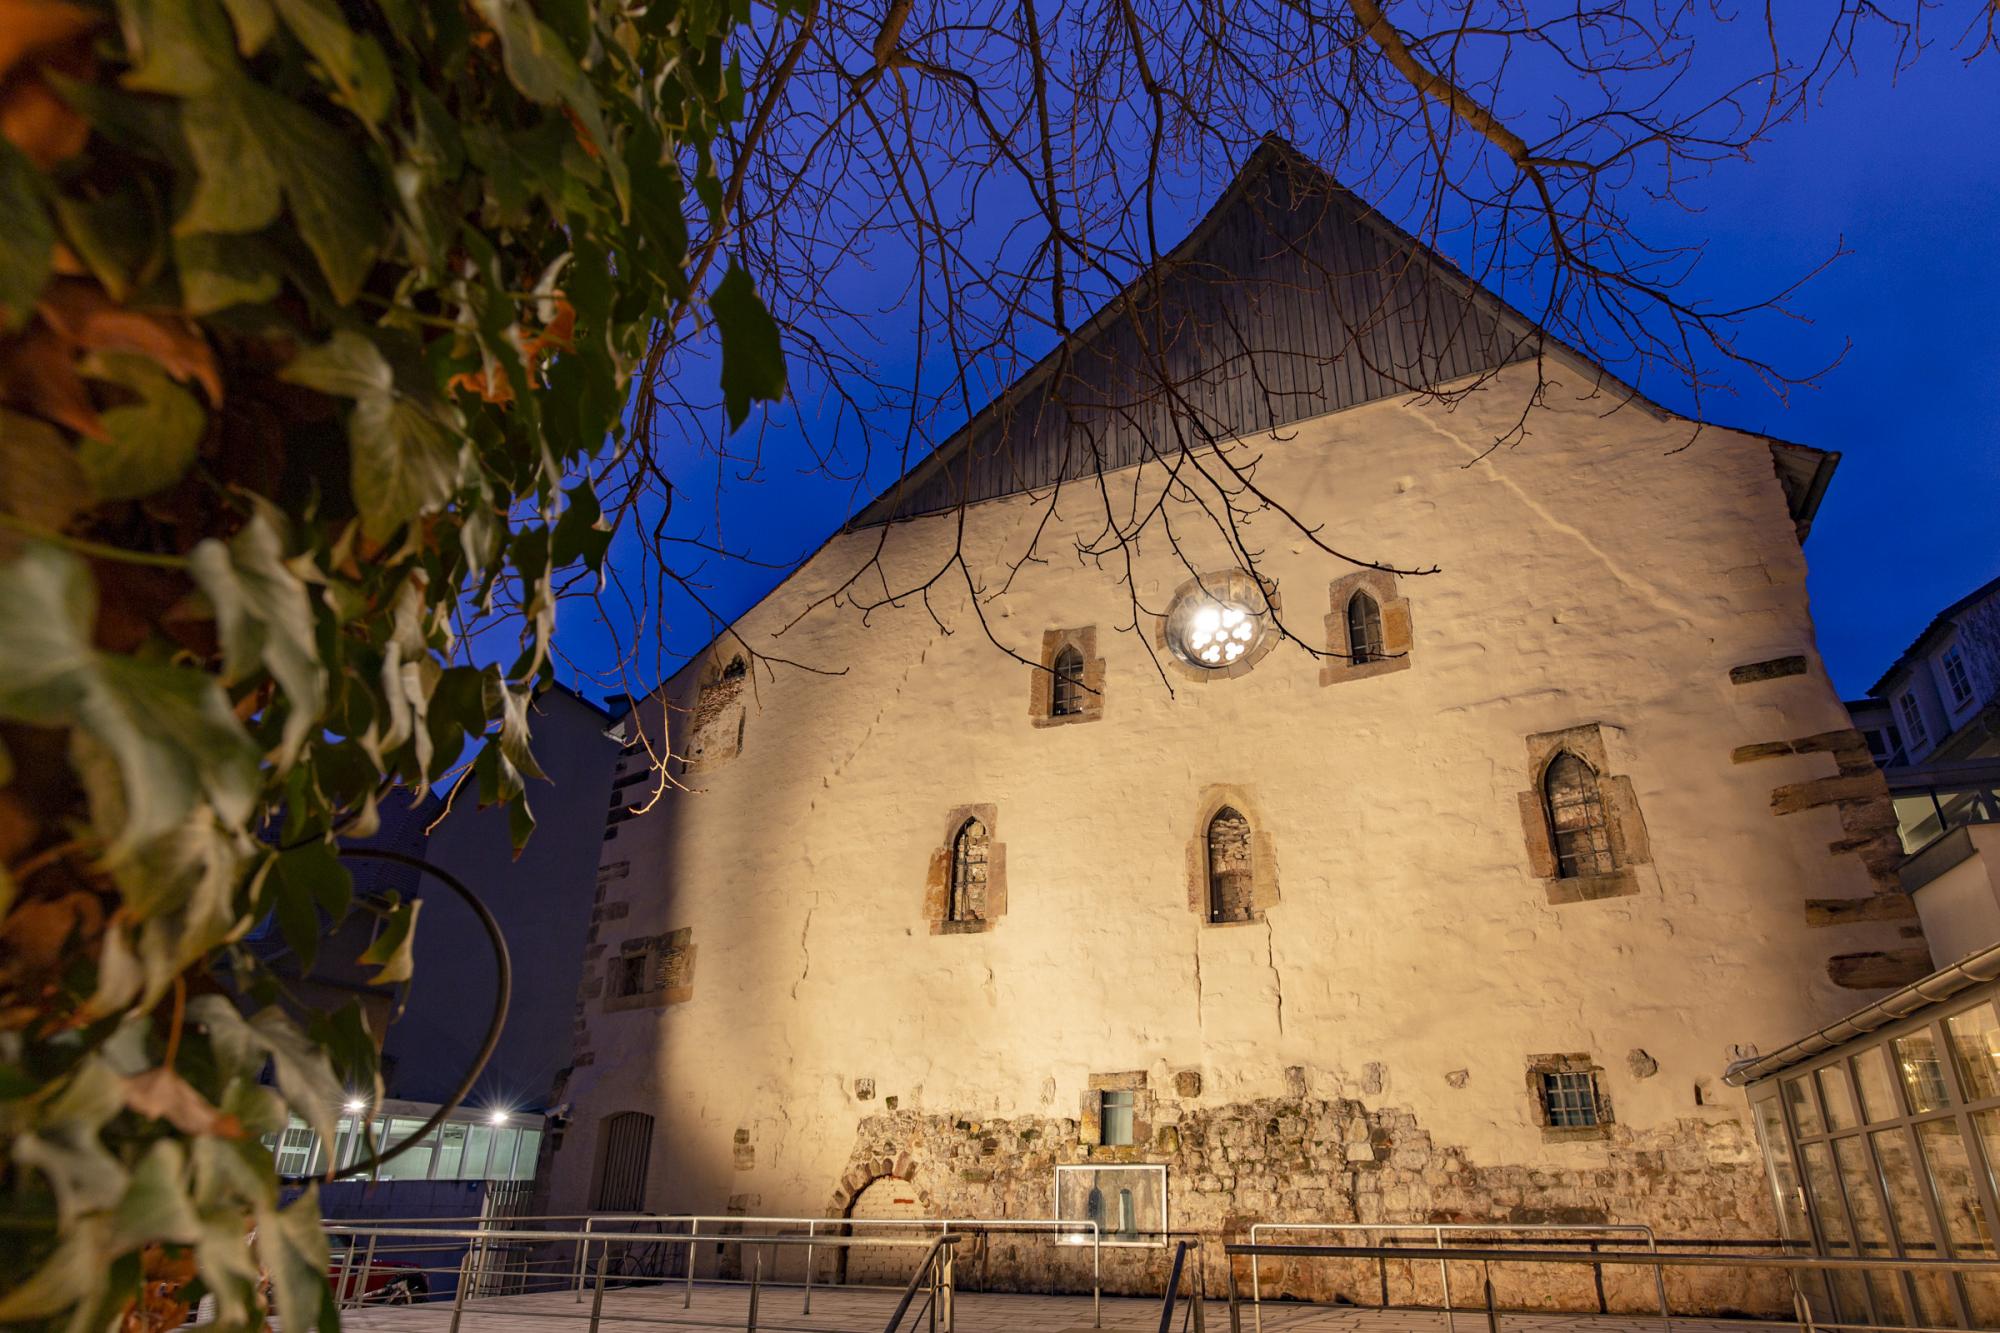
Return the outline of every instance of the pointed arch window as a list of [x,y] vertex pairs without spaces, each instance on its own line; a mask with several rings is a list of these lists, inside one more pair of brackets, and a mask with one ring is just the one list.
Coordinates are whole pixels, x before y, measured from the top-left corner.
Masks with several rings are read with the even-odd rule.
[[1383,623],[1379,604],[1368,592],[1357,590],[1349,601],[1346,610],[1349,662],[1355,665],[1377,662],[1385,659]]
[[1224,806],[1211,817],[1206,833],[1209,898],[1209,921],[1214,922],[1250,921],[1254,917],[1252,832],[1248,819],[1233,807]]
[[990,837],[986,826],[975,817],[966,819],[953,839],[947,914],[947,920],[956,923],[972,923],[985,921],[990,848]]
[[1611,844],[1610,831],[1597,775],[1587,762],[1566,749],[1555,755],[1546,769],[1543,782],[1543,800],[1556,856],[1558,878],[1574,878],[1612,874],[1617,867]]
[[1050,714],[1056,717],[1076,716],[1083,712],[1086,692],[1084,682],[1085,665],[1082,653],[1073,645],[1067,645],[1058,652],[1052,667]]

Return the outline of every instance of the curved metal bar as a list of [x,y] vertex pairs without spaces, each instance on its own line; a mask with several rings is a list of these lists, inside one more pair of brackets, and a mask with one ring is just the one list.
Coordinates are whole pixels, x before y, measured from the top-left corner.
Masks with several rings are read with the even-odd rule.
[[[956,1245],[962,1237],[948,1233],[936,1238],[925,1252],[885,1328],[885,1333],[897,1333],[905,1314],[915,1298],[926,1275],[932,1272],[933,1266],[939,1262],[939,1251]],[[878,1245],[885,1242],[871,1242]]]
[[[430,874],[459,896],[470,908],[486,932],[493,949],[497,972],[496,1001],[485,1037],[474,1060],[450,1096],[419,1129],[403,1141],[340,1170],[341,1174],[371,1173],[425,1139],[461,1105],[496,1050],[511,1001],[511,960],[504,936],[494,915],[461,880],[447,871],[419,857],[392,850],[371,848],[338,848],[337,856],[391,861]],[[279,1176],[282,1184],[303,1184],[327,1178],[322,1176]]]

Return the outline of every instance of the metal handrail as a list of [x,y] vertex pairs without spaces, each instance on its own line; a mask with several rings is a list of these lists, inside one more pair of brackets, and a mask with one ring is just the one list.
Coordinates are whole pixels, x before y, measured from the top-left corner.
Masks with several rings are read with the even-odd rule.
[[1186,1255],[1190,1249],[1197,1250],[1197,1268],[1190,1308],[1195,1333],[1205,1333],[1205,1284],[1201,1279],[1202,1269],[1199,1250],[1200,1239],[1183,1239],[1176,1242],[1174,1256],[1166,1283],[1157,1333],[1172,1333],[1172,1318],[1177,1299]]
[[[1642,1238],[1650,1251],[1658,1251],[1658,1241],[1651,1227],[1645,1224],[1591,1224],[1419,1223],[1401,1224],[1379,1223],[1254,1223],[1249,1229],[1249,1244],[1257,1246],[1260,1232],[1275,1231],[1368,1232],[1420,1232],[1433,1236],[1432,1250],[1442,1250],[1445,1232],[1519,1235],[1526,1243],[1536,1243],[1532,1238],[1554,1233],[1571,1236],[1578,1234],[1636,1235]],[[1449,1260],[1438,1259],[1447,1330],[1456,1331],[1456,1317],[1450,1283]],[[1263,1333],[1260,1272],[1257,1255],[1251,1254],[1251,1271],[1254,1333]],[[1663,1274],[1655,1269],[1656,1288],[1663,1328],[1671,1333],[1671,1321]],[[1383,1300],[1387,1301],[1386,1267],[1383,1276]],[[1401,1257],[1412,1258],[1416,1247],[1411,1247],[1411,1252]]]
[[[773,1216],[621,1213],[589,1215],[583,1229],[606,1243],[622,1234],[597,1229],[598,1220],[633,1224],[682,1223],[689,1225],[688,1237],[698,1236],[702,1223],[781,1225],[805,1225],[808,1242],[802,1307],[810,1315],[813,1283],[812,1243],[821,1226],[939,1227],[941,1233],[956,1227],[980,1230],[1052,1231],[1059,1237],[1064,1230],[1088,1235],[1092,1253],[1092,1303],[1093,1327],[1101,1327],[1102,1229],[1098,1222],[1089,1219],[936,1217],[932,1218],[842,1218]],[[575,1301],[580,1303],[585,1286],[590,1240],[580,1243],[574,1267]],[[691,1308],[694,1279],[694,1251],[690,1246],[685,1283],[684,1308]],[[644,1233],[664,1239],[669,1233]],[[726,1243],[737,1243],[740,1237],[731,1236]]]
[[956,1244],[963,1238],[947,1232],[934,1240],[904,1289],[903,1294],[885,1327],[885,1333],[896,1333],[926,1273],[930,1273],[928,1308],[932,1333],[952,1333],[954,1313],[954,1277],[952,1260]]
[[[1674,1267],[1708,1267],[1799,1271],[1921,1272],[2000,1274],[2000,1259],[1887,1259],[1781,1255],[1693,1254],[1656,1251],[1641,1254],[1594,1251],[1542,1251],[1455,1247],[1426,1250],[1427,1255],[1444,1261],[1524,1263]],[[1330,1246],[1239,1243],[1224,1245],[1228,1257],[1356,1259],[1411,1258],[1412,1248],[1405,1246]],[[1233,1263],[1227,1275],[1231,1333],[1241,1333],[1241,1302]],[[1820,1320],[1806,1308],[1799,1311],[1801,1327],[1811,1330],[1841,1330],[1865,1326]],[[1925,1326],[1867,1325],[1878,1333],[1957,1333]],[[1486,1310],[1490,1325],[1497,1327],[1491,1276],[1485,1282]]]

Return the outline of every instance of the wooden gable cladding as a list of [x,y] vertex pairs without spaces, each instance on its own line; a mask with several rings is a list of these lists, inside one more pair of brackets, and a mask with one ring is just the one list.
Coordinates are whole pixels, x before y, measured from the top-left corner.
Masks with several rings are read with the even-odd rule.
[[1493,369],[1532,354],[1535,334],[1525,321],[1391,224],[1282,142],[1271,138],[1252,157],[1216,205],[1180,246],[1101,310],[1060,349],[1046,358],[852,521],[859,527],[1072,481],[1381,399],[1419,391]]

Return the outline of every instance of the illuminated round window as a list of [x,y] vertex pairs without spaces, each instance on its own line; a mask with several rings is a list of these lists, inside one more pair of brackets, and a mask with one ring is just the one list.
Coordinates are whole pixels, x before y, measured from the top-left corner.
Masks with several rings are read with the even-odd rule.
[[1176,597],[1166,616],[1165,636],[1168,647],[1185,664],[1202,671],[1220,671],[1249,662],[1264,643],[1268,629],[1267,604],[1251,577],[1238,573],[1207,577],[1191,581]]

